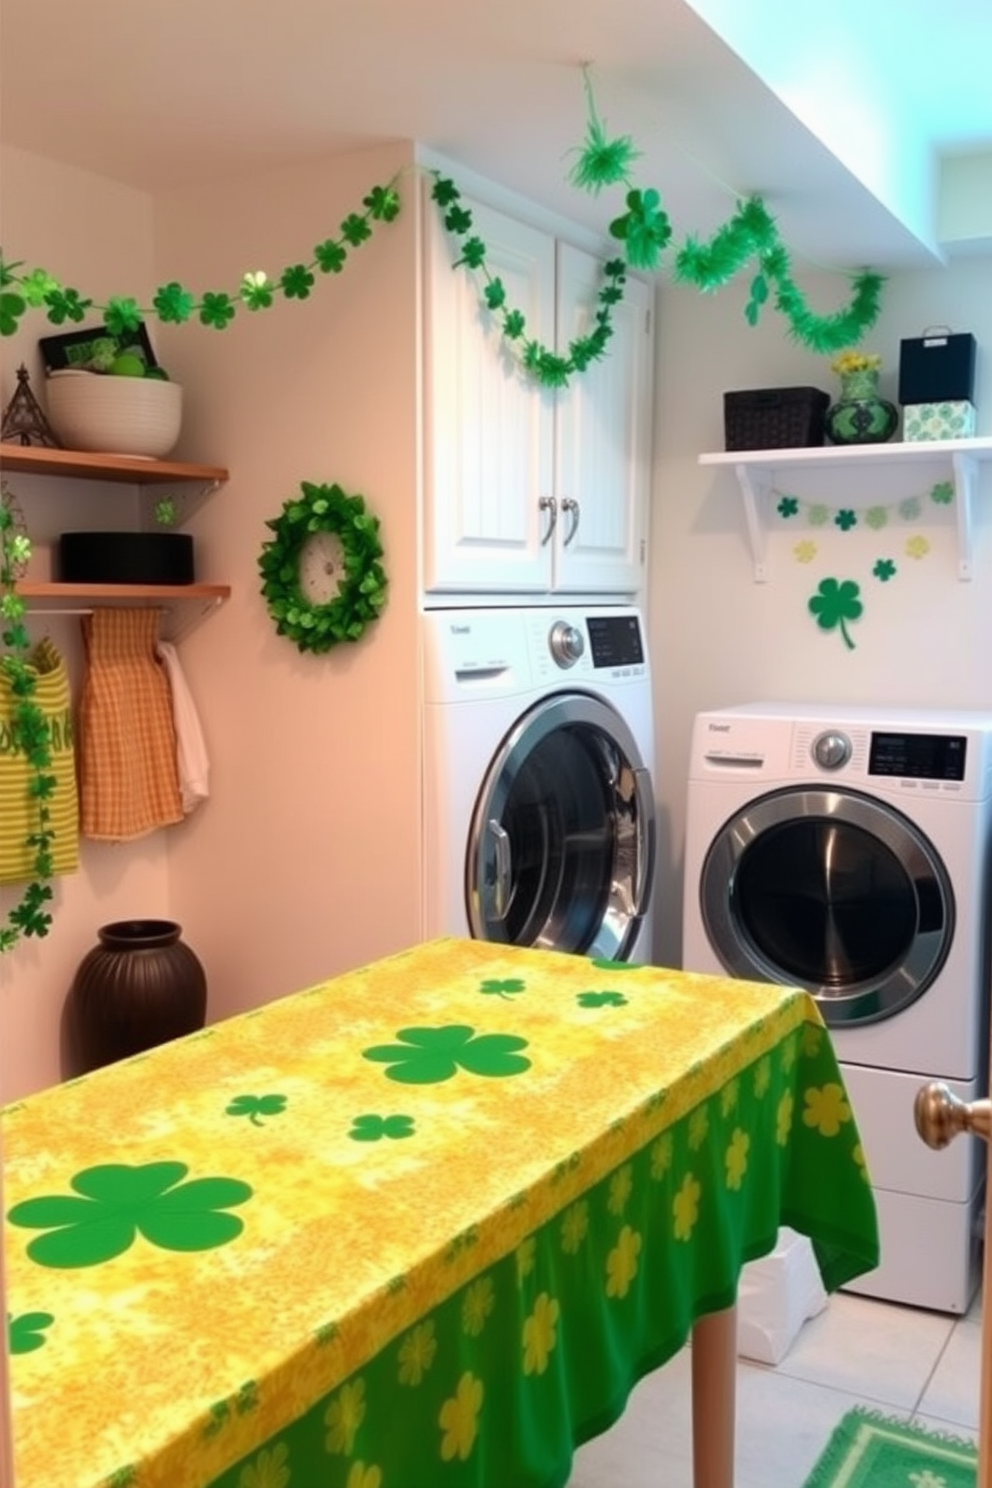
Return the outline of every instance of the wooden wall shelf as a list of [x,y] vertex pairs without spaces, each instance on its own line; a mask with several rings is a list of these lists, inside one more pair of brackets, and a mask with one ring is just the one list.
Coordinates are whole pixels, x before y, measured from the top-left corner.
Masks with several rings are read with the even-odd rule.
[[5,443],[0,443],[0,471],[19,474],[104,480],[135,485],[166,484],[186,481],[219,484],[228,480],[229,473],[226,468],[211,465],[149,459],[134,456],[81,452]]
[[230,597],[231,587],[225,584],[195,583],[182,586],[79,583],[25,580],[16,581],[15,590],[34,614],[84,615],[101,606],[126,605],[161,609],[164,614],[163,637],[174,642],[186,634]]

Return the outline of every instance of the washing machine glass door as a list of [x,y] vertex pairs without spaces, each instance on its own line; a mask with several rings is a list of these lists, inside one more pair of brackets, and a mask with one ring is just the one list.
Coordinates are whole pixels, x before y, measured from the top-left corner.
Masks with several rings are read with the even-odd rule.
[[540,703],[517,722],[491,762],[475,806],[466,855],[466,901],[472,935],[480,939],[626,960],[646,910],[652,885],[654,854],[654,807],[652,782],[627,724],[614,710],[594,696],[562,692]]
[[701,910],[710,943],[728,971],[738,976],[801,985],[816,995],[826,1023],[837,1026],[877,1021],[895,1014],[925,992],[946,960],[953,933],[954,905],[950,881],[936,849],[908,818],[873,798],[839,790],[791,788],[757,798],[728,821],[710,846],[700,881]]

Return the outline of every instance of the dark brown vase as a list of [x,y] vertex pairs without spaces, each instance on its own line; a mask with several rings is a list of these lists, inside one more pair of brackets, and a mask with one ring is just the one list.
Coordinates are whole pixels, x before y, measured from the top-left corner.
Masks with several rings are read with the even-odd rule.
[[181,939],[181,926],[168,920],[130,920],[109,924],[98,929],[99,944],[89,951],[78,966],[66,1003],[70,1037],[79,1071],[84,1073],[204,1027],[207,991],[204,969],[194,952]]

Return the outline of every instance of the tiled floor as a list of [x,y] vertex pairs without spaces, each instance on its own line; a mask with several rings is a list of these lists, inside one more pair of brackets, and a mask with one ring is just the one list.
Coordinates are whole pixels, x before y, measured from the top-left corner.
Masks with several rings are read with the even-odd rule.
[[[736,1488],[801,1488],[842,1414],[857,1403],[893,1416],[912,1418],[932,1429],[975,1440],[977,1430],[981,1318],[981,1296],[963,1319],[899,1306],[847,1293],[836,1293],[822,1313],[806,1322],[784,1359],[775,1367],[739,1360],[737,1378]],[[690,1354],[688,1348],[637,1386],[622,1417],[611,1430],[577,1451],[570,1488],[692,1488]]]

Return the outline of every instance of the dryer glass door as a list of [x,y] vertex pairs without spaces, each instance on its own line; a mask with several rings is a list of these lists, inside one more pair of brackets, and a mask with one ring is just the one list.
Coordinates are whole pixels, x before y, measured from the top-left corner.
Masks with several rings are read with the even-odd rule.
[[710,942],[726,968],[736,976],[801,985],[816,995],[826,1023],[836,1026],[877,1021],[898,1012],[926,991],[945,961],[953,935],[954,907],[950,882],[936,849],[905,816],[875,799],[851,791],[792,788],[757,798],[727,822],[710,846],[700,879],[701,908]]
[[478,939],[626,960],[648,905],[654,867],[654,807],[652,783],[627,724],[610,706],[585,693],[562,693],[540,703],[517,722],[492,761],[477,800],[467,848],[466,869],[467,910],[472,934]]

